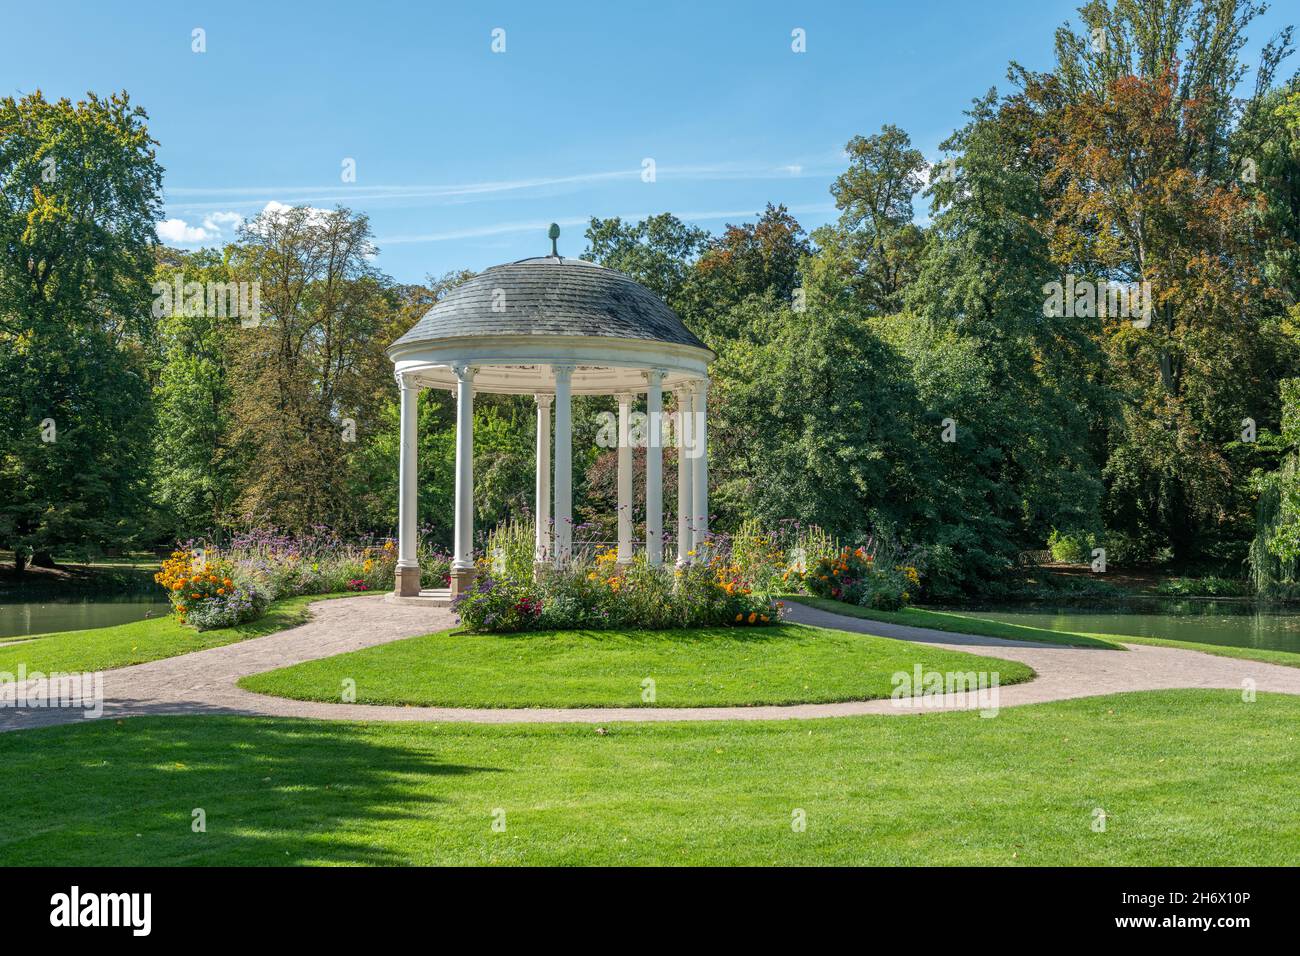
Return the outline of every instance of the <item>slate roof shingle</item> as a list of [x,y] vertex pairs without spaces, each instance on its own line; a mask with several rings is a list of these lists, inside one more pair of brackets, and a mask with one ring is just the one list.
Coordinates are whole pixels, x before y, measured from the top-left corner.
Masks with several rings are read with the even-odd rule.
[[[425,341],[476,335],[533,335],[588,336],[655,341],[707,348],[653,292],[621,273],[583,260],[546,256],[491,267],[452,290],[390,347]],[[494,302],[502,311],[493,311]]]

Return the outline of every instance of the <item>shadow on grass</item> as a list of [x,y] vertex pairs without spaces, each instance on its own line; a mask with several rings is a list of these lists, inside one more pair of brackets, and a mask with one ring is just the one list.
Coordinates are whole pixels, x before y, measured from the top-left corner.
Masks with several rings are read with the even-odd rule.
[[1001,643],[1009,645],[1049,645],[1066,648],[1124,650],[1121,644],[1100,637],[965,616],[960,613],[913,607],[894,612],[867,609],[835,600],[805,595],[783,595],[784,600],[821,612],[838,616],[842,621],[834,623],[813,619],[805,623],[925,643],[930,642],[991,646]]
[[[115,719],[0,736],[0,764],[23,770],[0,779],[0,805],[5,807],[5,825],[0,834],[0,865],[218,865],[331,863],[392,865],[407,862],[402,855],[373,845],[360,834],[424,818],[432,805],[446,802],[436,791],[454,792],[452,779],[499,771],[495,768],[460,765],[442,760],[428,739],[399,746],[382,743],[380,735],[359,724],[221,716]],[[201,808],[207,832],[194,832],[193,823]]]

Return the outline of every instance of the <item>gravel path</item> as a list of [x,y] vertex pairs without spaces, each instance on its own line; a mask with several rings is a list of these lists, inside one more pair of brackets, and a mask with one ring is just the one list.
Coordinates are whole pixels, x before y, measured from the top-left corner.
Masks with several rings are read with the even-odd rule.
[[[879,623],[846,617],[797,604],[790,605],[790,621],[909,640],[974,654],[1018,661],[1032,667],[1038,676],[1028,682],[998,688],[996,700],[973,694],[946,694],[904,707],[891,700],[779,706],[680,708],[576,708],[486,709],[386,706],[295,701],[247,692],[234,685],[243,676],[447,628],[454,620],[450,610],[405,606],[370,596],[323,601],[312,606],[312,620],[298,627],[263,637],[103,673],[104,717],[217,713],[350,720],[500,723],[733,720],[816,718],[871,714],[915,714],[947,709],[987,709],[1131,691],[1183,688],[1219,688],[1300,694],[1300,668],[1215,656],[1195,651],[1130,644],[1127,651],[1035,644]],[[84,720],[81,707],[45,708],[0,707],[0,732]],[[19,688],[0,684],[0,701],[12,701]],[[27,681],[27,695],[49,683]]]

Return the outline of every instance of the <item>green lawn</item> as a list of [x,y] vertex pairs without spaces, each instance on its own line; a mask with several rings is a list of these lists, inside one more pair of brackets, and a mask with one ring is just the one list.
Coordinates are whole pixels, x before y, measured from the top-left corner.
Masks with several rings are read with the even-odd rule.
[[831,612],[864,619],[991,637],[1070,644],[1076,646],[1096,646],[1119,647],[1122,642],[1187,649],[1221,656],[1300,667],[1300,653],[1278,650],[1222,645],[1140,636],[1057,631],[966,616],[956,612],[938,611],[909,607],[899,612],[884,612],[867,609],[837,601],[801,595],[787,595],[784,599]]
[[[354,680],[357,703],[478,707],[711,706],[843,701],[888,697],[893,689],[892,675],[921,665],[925,671],[997,671],[1001,685],[1026,680],[1034,675],[1026,665],[889,639],[791,624],[756,628],[722,628],[676,631],[570,631],[499,635],[449,631],[408,639],[243,678],[239,685],[253,691],[298,699],[339,701],[345,679]],[[643,699],[646,678],[654,680],[654,701]]]
[[[1120,695],[1004,709],[993,719],[958,713],[779,722],[609,725],[604,736],[588,725],[495,726],[337,723],[210,716],[99,721],[0,735],[0,762],[16,771],[0,778],[0,863],[33,865],[252,864],[689,864],[1300,865],[1300,698],[1264,694],[1251,704],[1229,691],[1176,691]],[[193,812],[206,814],[206,833],[192,832]],[[504,811],[505,832],[493,831],[494,810]],[[804,833],[791,828],[798,810],[807,814]],[[1093,830],[1098,807],[1106,813],[1105,832]]]
[[1081,635],[1099,637],[1107,640],[1193,650],[1215,655],[1264,662],[1300,668],[1300,653],[1279,650],[1212,644],[1142,636],[1109,635]]
[[236,627],[199,632],[179,624],[170,616],[108,627],[44,634],[0,649],[0,672],[16,673],[20,665],[25,665],[28,672],[70,672],[105,670],[169,657],[261,636],[304,623],[309,617],[308,604],[327,596],[302,596],[274,602],[264,616],[255,621]]
[[967,617],[956,613],[908,607],[896,612],[879,611],[835,600],[802,595],[786,595],[782,598],[822,610],[850,617],[942,631],[1022,641],[1063,644],[1072,646],[1122,649],[1110,635],[1085,635]]

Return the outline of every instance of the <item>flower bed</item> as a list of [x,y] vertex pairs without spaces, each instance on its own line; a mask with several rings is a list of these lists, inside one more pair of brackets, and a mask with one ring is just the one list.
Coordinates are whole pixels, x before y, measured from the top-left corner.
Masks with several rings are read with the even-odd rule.
[[861,547],[844,547],[837,555],[820,559],[802,576],[804,586],[811,594],[879,610],[894,611],[908,604],[919,586],[920,576],[915,566],[886,559]]
[[511,574],[492,576],[490,564],[481,563],[475,588],[456,599],[454,607],[463,624],[475,630],[501,633],[534,630],[634,628],[659,629],[710,626],[760,626],[780,622],[782,606],[768,595],[756,593],[735,566],[720,558],[676,568],[670,565],[651,566],[641,556],[624,568],[615,563],[616,552],[609,550],[592,561],[549,570],[538,580]]
[[[201,547],[199,542],[189,542],[176,549],[154,579],[168,590],[177,619],[200,630],[231,626],[257,618],[272,601],[291,596],[334,593],[384,591],[393,587],[396,561],[396,544],[390,540],[370,545],[350,544],[325,529],[316,529],[305,535],[290,536],[271,531],[256,531],[236,536],[223,548]],[[420,548],[423,586],[444,588],[449,583],[450,557],[431,548]]]

